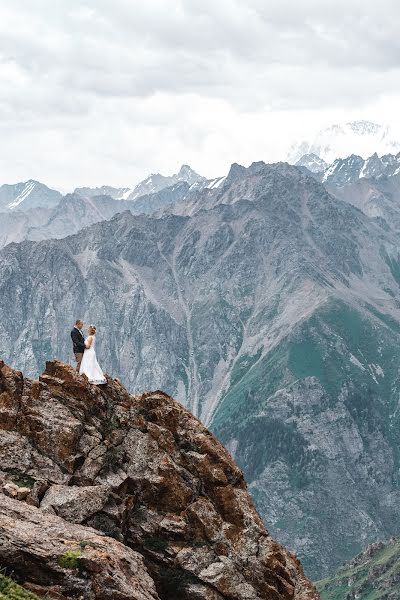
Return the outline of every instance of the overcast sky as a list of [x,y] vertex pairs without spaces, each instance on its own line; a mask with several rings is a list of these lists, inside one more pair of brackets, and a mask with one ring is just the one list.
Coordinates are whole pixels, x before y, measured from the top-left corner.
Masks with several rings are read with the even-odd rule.
[[362,118],[390,124],[399,121],[400,91],[400,6],[397,0],[103,0],[83,2],[75,0],[0,0],[0,184],[35,178],[66,191],[78,185],[132,185],[150,172],[175,173],[183,162],[207,176],[223,175],[233,161],[247,165],[254,160],[274,161],[284,158],[291,141],[330,123]]

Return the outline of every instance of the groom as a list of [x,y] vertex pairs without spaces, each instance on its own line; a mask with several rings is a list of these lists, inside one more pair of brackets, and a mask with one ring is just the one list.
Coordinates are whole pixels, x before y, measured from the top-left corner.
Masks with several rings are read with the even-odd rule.
[[84,336],[82,331],[84,324],[82,320],[78,319],[75,323],[75,325],[71,332],[71,337],[73,344],[73,350],[77,364],[76,369],[79,372],[84,351],[85,351]]

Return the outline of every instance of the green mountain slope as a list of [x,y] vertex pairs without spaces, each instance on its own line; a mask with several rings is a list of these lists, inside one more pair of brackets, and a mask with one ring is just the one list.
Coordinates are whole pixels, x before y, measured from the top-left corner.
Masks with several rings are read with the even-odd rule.
[[[376,539],[382,531],[387,536],[399,529],[398,520],[400,452],[398,438],[400,415],[398,410],[400,349],[400,337],[397,326],[388,326],[386,318],[372,312],[358,310],[337,300],[327,303],[301,324],[268,355],[248,366],[246,373],[237,369],[236,382],[222,399],[213,421],[213,430],[230,449],[247,476],[253,496],[260,512],[267,515],[269,528],[289,545],[302,548],[301,555],[306,568],[313,572],[317,563],[322,571],[329,572],[329,566],[351,558],[365,546],[366,540]],[[313,533],[318,530],[318,543]]]
[[387,544],[379,543],[370,546],[367,550],[339,569],[333,577],[322,580],[317,585],[323,600],[398,600],[400,596],[400,540],[393,540]]

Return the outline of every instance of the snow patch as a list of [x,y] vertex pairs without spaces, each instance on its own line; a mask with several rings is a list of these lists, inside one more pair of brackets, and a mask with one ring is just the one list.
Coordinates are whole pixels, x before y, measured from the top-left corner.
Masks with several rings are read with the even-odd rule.
[[218,188],[222,185],[226,178],[227,177],[220,177],[218,178],[217,178],[208,182],[206,186],[208,190],[209,189],[214,189]]
[[352,354],[350,354],[350,362],[351,362],[359,368],[364,371],[365,371],[365,368],[359,360]]
[[8,206],[9,209],[12,209],[16,207],[22,203],[32,192],[35,187],[36,183],[32,181],[26,183],[24,188],[23,190]]

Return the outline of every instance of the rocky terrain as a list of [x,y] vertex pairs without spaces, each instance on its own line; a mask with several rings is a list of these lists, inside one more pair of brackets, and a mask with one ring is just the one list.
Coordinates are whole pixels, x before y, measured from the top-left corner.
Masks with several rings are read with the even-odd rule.
[[300,169],[283,164],[254,163],[249,169],[234,164],[227,177],[212,188],[192,189],[188,197],[169,206],[170,214],[134,216],[127,211],[65,239],[10,244],[0,252],[0,356],[35,377],[51,357],[72,361],[69,332],[76,316],[97,324],[99,361],[135,394],[145,389],[163,389],[192,410],[216,433],[243,469],[256,505],[272,534],[298,553],[309,574],[319,579],[373,541],[399,533],[400,483],[399,422],[400,306],[398,300],[400,262],[397,233],[355,207],[330,195],[320,182]]
[[397,600],[400,596],[400,541],[396,538],[387,543],[378,542],[369,546],[365,551],[341,567],[335,575],[318,583],[322,600]]
[[106,386],[94,387],[67,365],[55,361],[49,362],[38,381],[27,379],[0,361],[0,566],[8,572],[25,588],[41,597],[57,598],[164,600],[318,600],[318,593],[304,575],[299,561],[270,537],[252,503],[241,472],[222,445],[184,407],[162,392],[148,392],[140,396],[130,396],[118,381],[109,378]]

